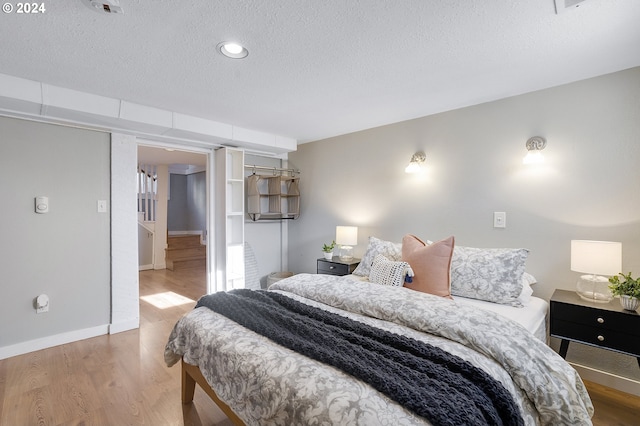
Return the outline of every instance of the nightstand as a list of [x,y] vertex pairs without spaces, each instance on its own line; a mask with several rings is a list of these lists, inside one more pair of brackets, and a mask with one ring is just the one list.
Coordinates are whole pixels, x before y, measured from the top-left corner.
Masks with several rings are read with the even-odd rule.
[[618,299],[614,299],[608,303],[589,302],[580,298],[574,291],[560,290],[555,290],[550,302],[550,335],[562,339],[559,354],[564,358],[567,352],[569,343],[573,341],[634,356],[640,365],[640,315],[636,312],[623,310]]
[[355,269],[360,262],[360,259],[355,258],[349,261],[344,261],[340,260],[339,256],[334,256],[331,260],[327,260],[322,258],[317,259],[317,274],[325,274],[341,276],[351,274]]

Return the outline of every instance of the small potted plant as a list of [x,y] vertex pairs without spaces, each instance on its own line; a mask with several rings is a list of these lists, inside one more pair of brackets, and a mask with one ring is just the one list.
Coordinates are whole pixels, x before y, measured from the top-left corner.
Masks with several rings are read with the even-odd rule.
[[636,311],[640,303],[640,277],[633,279],[630,272],[627,274],[620,273],[617,275],[609,278],[610,283],[609,288],[614,296],[620,296],[621,305],[625,310]]
[[324,244],[322,248],[322,250],[324,253],[324,258],[327,260],[331,260],[333,256],[333,248],[334,250],[336,244],[334,239],[330,244]]

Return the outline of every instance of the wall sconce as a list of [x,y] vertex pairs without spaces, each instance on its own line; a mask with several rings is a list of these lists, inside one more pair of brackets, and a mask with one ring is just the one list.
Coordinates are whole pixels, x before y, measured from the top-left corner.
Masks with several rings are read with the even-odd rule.
[[405,171],[407,173],[415,173],[419,172],[423,169],[425,160],[426,160],[426,156],[423,151],[419,151],[414,154],[411,158],[410,163],[406,166]]
[[611,276],[619,273],[622,269],[622,242],[575,240],[571,240],[571,270],[577,272],[588,274],[589,275],[582,275],[577,282],[576,291],[580,297],[586,300],[594,302],[609,302],[614,297],[608,287],[609,283],[607,278],[601,275]]
[[539,136],[535,136],[528,139],[526,143],[526,147],[528,151],[526,155],[523,159],[523,164],[538,164],[544,162],[544,157],[541,152],[546,146],[546,139]]
[[340,248],[340,260],[345,261],[349,261],[353,260],[353,247],[351,246],[357,245],[357,238],[358,228],[354,226],[336,226],[336,243],[341,245]]

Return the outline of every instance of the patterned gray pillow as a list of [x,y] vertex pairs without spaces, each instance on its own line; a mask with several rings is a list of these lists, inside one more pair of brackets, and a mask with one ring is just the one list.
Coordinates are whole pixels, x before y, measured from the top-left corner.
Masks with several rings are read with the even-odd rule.
[[391,261],[379,253],[375,258],[370,271],[369,281],[377,284],[400,287],[404,285],[406,275],[413,276],[413,272],[409,264],[410,263],[399,261]]
[[518,298],[522,291],[523,284],[522,280],[529,251],[525,249],[487,249],[456,246],[454,249],[451,266],[451,295],[459,296],[519,307],[523,306]]
[[368,246],[359,264],[353,272],[353,274],[368,277],[374,260],[377,254],[381,254],[389,260],[396,261],[400,261],[402,256],[402,244],[381,240],[370,235]]

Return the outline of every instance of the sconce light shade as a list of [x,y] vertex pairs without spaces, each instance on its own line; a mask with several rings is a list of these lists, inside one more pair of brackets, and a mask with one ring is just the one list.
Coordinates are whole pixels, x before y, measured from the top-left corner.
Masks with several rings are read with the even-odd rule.
[[423,151],[419,151],[414,154],[411,158],[410,163],[406,166],[405,171],[407,173],[415,173],[419,172],[423,169],[424,163],[426,159],[426,155]]
[[353,259],[353,247],[351,246],[357,245],[357,238],[358,228],[354,226],[336,226],[336,243],[340,245],[340,260],[349,261]]
[[528,139],[526,143],[526,147],[528,151],[526,155],[523,159],[523,164],[536,164],[544,162],[544,157],[541,151],[546,147],[546,139],[539,136],[535,136]]
[[577,283],[576,291],[580,297],[586,300],[596,302],[609,302],[613,297],[608,287],[609,284],[608,279],[601,275],[611,276],[619,273],[622,269],[622,244],[619,242],[576,240],[571,240],[571,270],[587,274],[581,276]]

